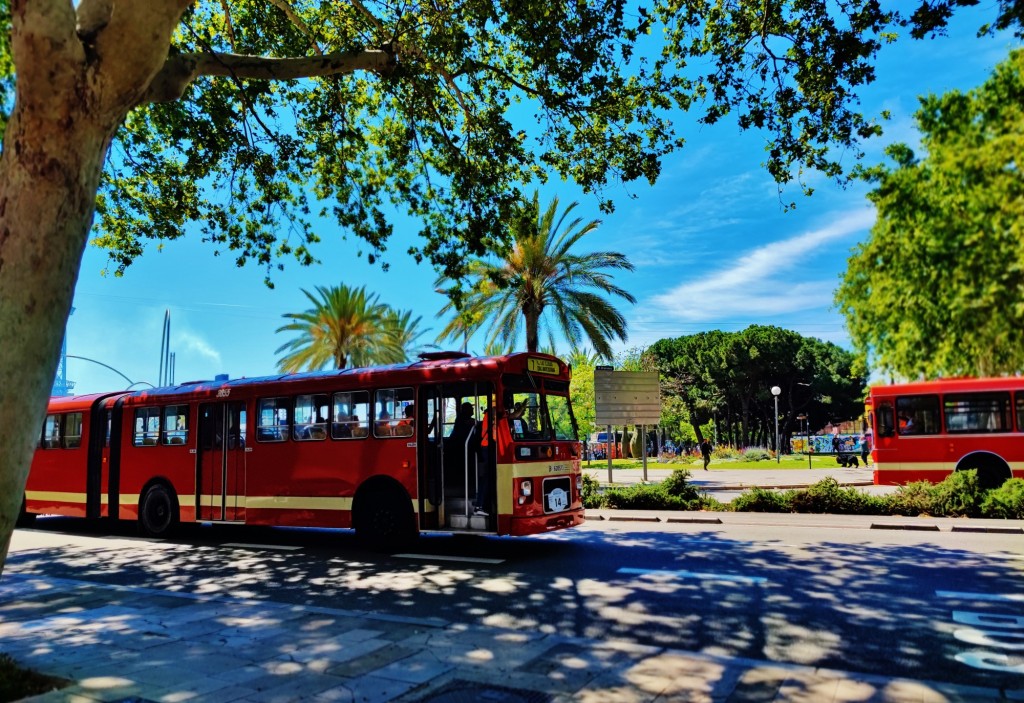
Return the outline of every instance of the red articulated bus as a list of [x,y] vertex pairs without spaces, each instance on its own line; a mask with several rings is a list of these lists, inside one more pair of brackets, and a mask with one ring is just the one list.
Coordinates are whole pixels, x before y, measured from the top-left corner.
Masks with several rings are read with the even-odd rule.
[[1007,377],[983,379],[950,379],[871,387],[869,402],[873,432],[874,484],[903,484],[914,481],[940,482],[952,472],[975,469],[983,488],[997,487],[1011,477],[1024,477],[1024,378]]
[[580,445],[569,398],[570,367],[554,356],[521,353],[477,359],[457,352],[436,352],[406,364],[186,384],[149,390],[52,398],[26,487],[21,524],[40,514],[138,520],[144,534],[165,536],[180,522],[219,522],[261,525],[354,528],[360,537],[384,546],[423,531],[468,531],[504,535],[529,535],[582,524]]

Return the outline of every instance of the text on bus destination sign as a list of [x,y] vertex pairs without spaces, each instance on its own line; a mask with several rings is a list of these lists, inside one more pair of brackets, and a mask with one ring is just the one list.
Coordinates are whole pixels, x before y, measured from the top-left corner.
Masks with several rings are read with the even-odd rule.
[[558,363],[547,359],[533,358],[528,358],[528,370],[534,372],[555,375],[559,373]]

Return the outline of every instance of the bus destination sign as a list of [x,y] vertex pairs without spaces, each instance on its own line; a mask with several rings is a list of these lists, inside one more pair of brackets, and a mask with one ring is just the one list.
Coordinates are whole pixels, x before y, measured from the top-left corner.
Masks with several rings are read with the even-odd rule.
[[554,361],[546,359],[534,358],[528,358],[528,370],[532,372],[554,375],[558,375],[559,371],[558,363]]

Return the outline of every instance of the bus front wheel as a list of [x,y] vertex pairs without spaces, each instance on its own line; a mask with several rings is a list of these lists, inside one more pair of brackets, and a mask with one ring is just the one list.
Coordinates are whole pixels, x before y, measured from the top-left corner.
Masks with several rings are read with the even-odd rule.
[[174,491],[162,484],[154,484],[145,491],[139,510],[139,522],[141,530],[145,535],[152,537],[165,537],[172,532],[178,521],[178,504]]

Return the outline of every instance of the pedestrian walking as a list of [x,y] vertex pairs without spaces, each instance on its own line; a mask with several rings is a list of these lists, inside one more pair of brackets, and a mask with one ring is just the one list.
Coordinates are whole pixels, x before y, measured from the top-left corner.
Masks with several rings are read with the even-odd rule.
[[704,470],[708,470],[708,467],[711,460],[712,446],[708,438],[705,437],[700,444],[700,450],[703,458]]

